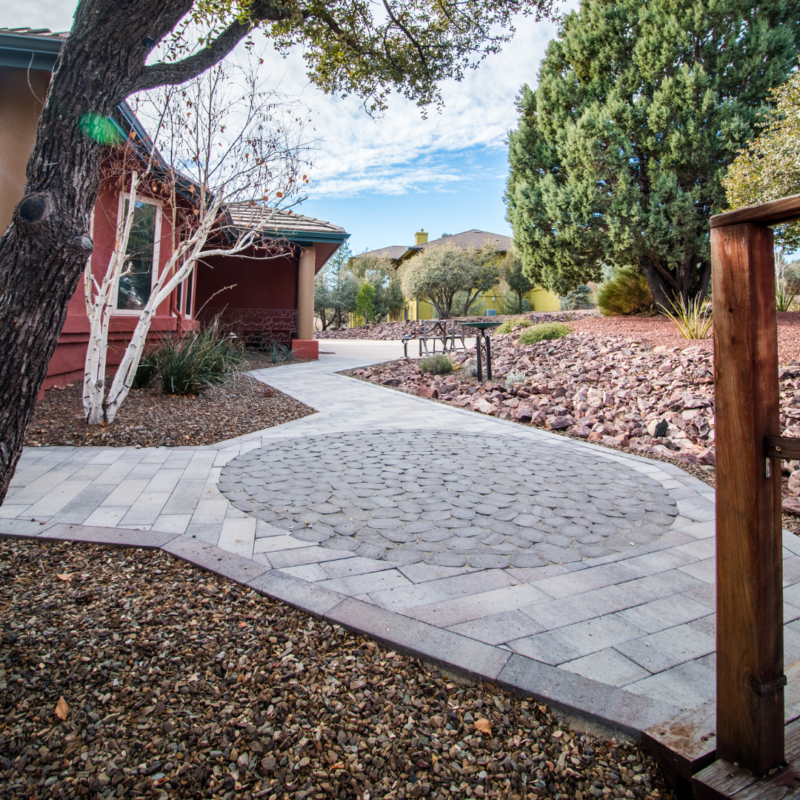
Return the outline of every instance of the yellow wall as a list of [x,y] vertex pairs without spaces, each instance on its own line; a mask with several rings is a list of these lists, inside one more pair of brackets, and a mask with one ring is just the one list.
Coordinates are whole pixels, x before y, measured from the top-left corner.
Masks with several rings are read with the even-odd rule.
[[[559,311],[560,307],[560,298],[553,293],[541,287],[536,287],[522,298],[527,299],[532,311],[543,312]],[[408,304],[408,318],[414,320],[423,320],[436,318],[435,308],[425,301],[412,301]],[[499,288],[483,293],[478,302],[482,302],[488,310],[494,308],[498,314],[502,314],[502,294]],[[400,315],[400,319],[404,318]]]
[[560,298],[555,294],[541,287],[535,287],[528,296],[532,310],[544,312],[560,311]]
[[11,221],[15,206],[22,197],[26,183],[26,168],[28,159],[32,151],[42,106],[37,97],[43,99],[47,90],[50,73],[39,70],[31,70],[29,86],[27,69],[0,67],[0,233],[2,233]]

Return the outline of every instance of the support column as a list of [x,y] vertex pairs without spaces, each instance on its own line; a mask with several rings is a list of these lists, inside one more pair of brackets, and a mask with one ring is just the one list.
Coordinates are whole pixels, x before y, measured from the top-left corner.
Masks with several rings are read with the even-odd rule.
[[764,437],[780,435],[779,410],[778,357],[772,231],[765,226],[749,223],[711,228],[711,246],[715,357],[716,434],[717,742],[717,756],[761,776],[784,761],[781,503],[780,460],[768,461],[765,456]]
[[316,254],[314,245],[301,249],[298,271],[297,294],[298,326],[297,337],[292,343],[292,349],[294,357],[314,359],[318,359],[318,343],[314,338],[314,291]]

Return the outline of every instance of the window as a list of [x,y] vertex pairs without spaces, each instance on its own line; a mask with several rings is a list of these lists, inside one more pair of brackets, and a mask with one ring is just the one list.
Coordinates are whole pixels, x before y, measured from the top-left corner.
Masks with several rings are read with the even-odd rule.
[[[117,295],[117,311],[137,313],[141,311],[149,299],[158,265],[160,226],[160,209],[156,203],[146,200],[136,200],[133,221],[129,239],[125,267],[129,274],[120,277]],[[128,213],[130,198],[124,195],[120,204],[120,212],[123,217]]]
[[176,310],[188,318],[192,318],[193,308],[194,280],[195,270],[176,288]]

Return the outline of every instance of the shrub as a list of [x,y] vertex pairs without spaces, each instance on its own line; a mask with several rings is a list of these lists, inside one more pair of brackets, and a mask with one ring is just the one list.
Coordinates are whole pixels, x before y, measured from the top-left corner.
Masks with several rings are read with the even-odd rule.
[[586,310],[594,307],[591,290],[587,285],[581,284],[576,287],[568,293],[560,298],[560,310],[565,311]]
[[374,305],[376,292],[375,286],[368,282],[364,282],[361,286],[356,296],[356,313],[360,323],[375,323],[375,318]]
[[436,354],[428,358],[422,359],[419,363],[419,368],[422,374],[428,373],[434,375],[439,375],[448,374],[452,372],[454,368],[452,361],[448,357],[443,354]]
[[145,355],[143,355],[138,366],[131,384],[131,388],[135,390],[144,389],[148,388],[152,383],[157,373],[157,366],[152,356],[152,352],[149,352]]
[[527,328],[531,327],[533,323],[525,317],[518,317],[506,320],[496,329],[496,334],[506,334],[512,332],[514,327],[520,326]]
[[519,343],[523,345],[529,345],[548,340],[557,339],[572,333],[572,328],[561,323],[554,322],[537,325],[524,331],[519,338]]
[[507,388],[511,389],[517,384],[523,382],[526,376],[524,371],[516,370],[511,370],[506,376],[505,380],[505,384]]
[[246,361],[239,340],[222,333],[216,321],[203,331],[190,334],[179,340],[167,340],[154,350],[151,357],[156,365],[160,378],[162,391],[166,394],[196,394],[205,389],[226,382]]
[[645,313],[652,310],[654,299],[644,276],[636,267],[628,266],[614,269],[609,277],[600,284],[597,294],[597,303],[603,315],[628,315]]
[[467,366],[468,374],[472,377],[477,377],[478,371],[477,361],[470,361]]

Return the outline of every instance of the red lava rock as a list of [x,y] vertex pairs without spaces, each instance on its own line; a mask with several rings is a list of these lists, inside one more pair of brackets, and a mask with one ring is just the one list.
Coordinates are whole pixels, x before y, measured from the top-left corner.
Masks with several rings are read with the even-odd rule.
[[792,514],[796,516],[800,516],[800,499],[793,496],[784,496],[782,502],[782,507],[783,511]]
[[438,399],[439,396],[438,389],[425,386],[418,387],[416,392],[418,396],[430,398],[434,399]]

